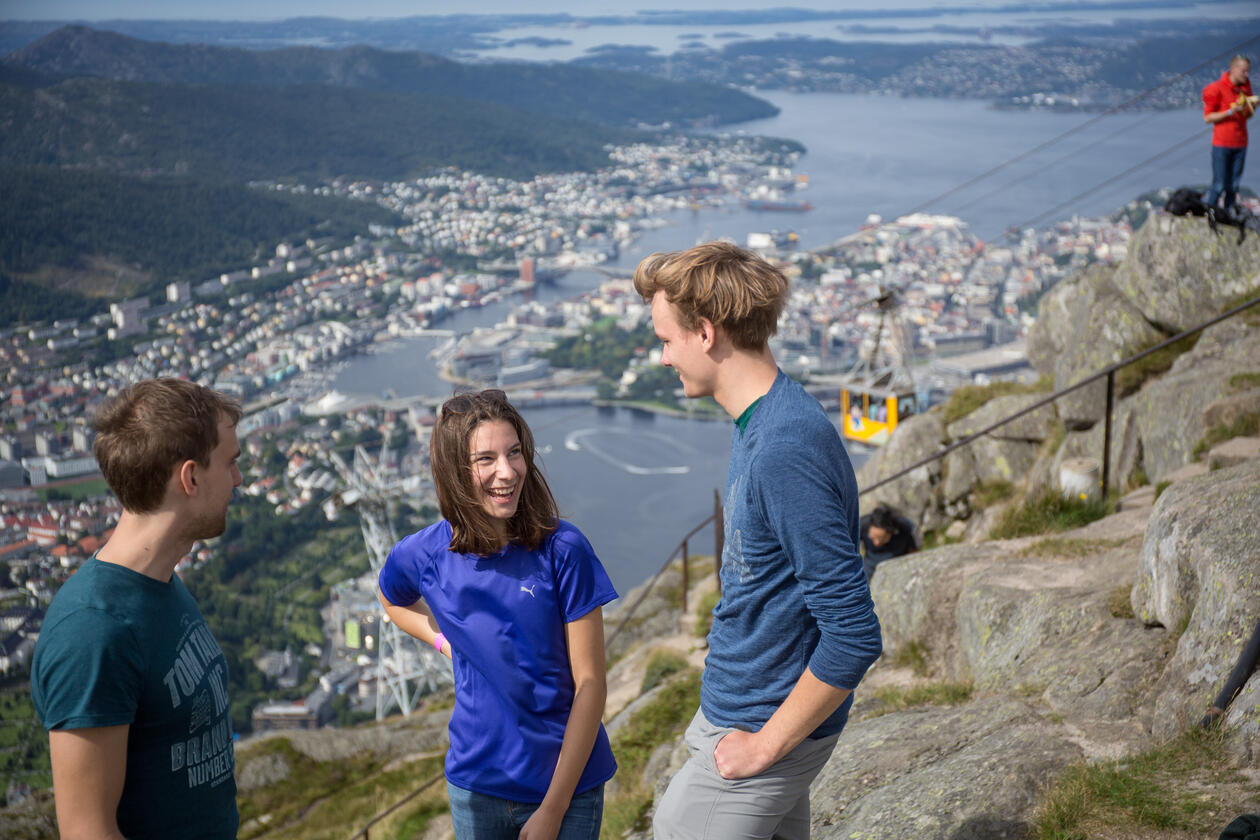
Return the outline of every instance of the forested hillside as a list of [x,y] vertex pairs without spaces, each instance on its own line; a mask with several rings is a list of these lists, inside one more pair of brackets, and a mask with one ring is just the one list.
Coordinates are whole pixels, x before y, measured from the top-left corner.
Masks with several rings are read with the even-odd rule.
[[60,317],[79,317],[104,308],[107,302],[96,298],[100,293],[121,296],[153,293],[174,280],[200,281],[265,257],[280,240],[301,241],[309,237],[349,238],[372,223],[392,225],[399,219],[379,206],[340,199],[260,191],[236,184],[186,177],[131,177],[111,173],[32,167],[0,169],[0,276],[0,324]]
[[406,93],[434,94],[519,108],[569,121],[573,119],[627,126],[639,123],[734,122],[771,116],[778,110],[765,101],[725,85],[687,81],[672,81],[642,75],[559,64],[517,63],[466,64],[422,52],[383,50],[359,46],[336,50],[305,47],[260,51],[191,44],[165,44],[69,25],[3,58],[4,65],[57,76],[85,76],[159,83],[199,83],[280,87],[316,85]]

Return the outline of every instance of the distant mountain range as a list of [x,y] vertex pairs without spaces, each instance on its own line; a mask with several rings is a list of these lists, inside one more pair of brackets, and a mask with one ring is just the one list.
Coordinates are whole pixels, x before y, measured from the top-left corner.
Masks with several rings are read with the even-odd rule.
[[[343,49],[290,48],[269,51],[151,42],[79,26],[66,26],[0,60],[0,183],[9,184],[5,210],[15,214],[0,240],[0,316],[32,318],[58,301],[46,292],[53,287],[69,307],[78,293],[91,297],[120,291],[112,266],[127,265],[133,292],[153,292],[164,279],[232,269],[266,238],[299,234],[324,219],[327,227],[344,231],[363,220],[363,212],[346,204],[310,196],[300,207],[278,206],[276,197],[245,189],[247,181],[280,179],[309,182],[339,177],[397,181],[446,166],[523,179],[539,172],[589,170],[608,163],[607,146],[647,137],[638,126],[729,122],[771,116],[777,109],[764,101],[720,84],[675,82],[631,73],[558,65],[466,65],[433,55],[355,47]],[[251,240],[232,219],[268,219]],[[216,207],[236,209],[219,214],[203,212],[209,194]],[[128,231],[159,218],[171,224],[151,224],[139,238]],[[195,231],[196,249],[187,248],[188,231]],[[117,214],[124,195],[127,213]]]

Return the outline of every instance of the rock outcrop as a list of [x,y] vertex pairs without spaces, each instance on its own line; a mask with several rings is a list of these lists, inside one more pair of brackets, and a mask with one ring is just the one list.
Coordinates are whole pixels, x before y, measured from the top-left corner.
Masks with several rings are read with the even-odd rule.
[[1241,296],[1257,291],[1257,275],[1260,264],[1260,237],[1248,236],[1239,244],[1234,229],[1225,229],[1218,236],[1200,219],[1157,214],[1135,233],[1126,258],[1112,277],[1112,284],[1151,324],[1168,333],[1177,333],[1220,313],[1230,302],[1240,302]]
[[[1251,236],[1241,246],[1227,233],[1217,238],[1201,220],[1159,215],[1137,232],[1128,256],[1119,266],[1093,266],[1045,293],[1027,340],[1029,361],[1060,390],[1212,316],[1248,295],[1260,295],[1260,237]],[[1162,355],[1183,351],[1163,374],[1152,374],[1149,360],[1118,374],[1112,421],[1110,480],[1112,489],[1125,490],[1135,479],[1158,483],[1197,458],[1196,447],[1211,429],[1260,414],[1260,313],[1231,319],[1206,330],[1188,350],[1185,344]],[[1101,462],[1104,446],[1105,383],[1100,381],[1066,395],[950,454],[939,467],[933,463],[863,498],[864,511],[882,502],[901,509],[925,531],[942,530],[963,519],[969,542],[985,538],[990,522],[972,520],[976,491],[999,482],[1023,488],[1025,498],[1058,486],[1060,469],[1065,459],[1087,457]],[[905,423],[859,472],[859,485],[864,487],[1045,397],[1045,393],[996,397],[972,413],[945,426],[935,410]]]
[[[1152,730],[1164,738],[1199,721],[1223,686],[1243,647],[1260,622],[1260,459],[1212,472],[1173,485],[1159,498],[1143,544],[1138,581],[1132,592],[1132,608],[1141,621],[1161,626],[1178,637],[1175,655],[1157,684]],[[1231,712],[1236,725],[1260,719],[1260,697],[1239,698]],[[1260,766],[1253,747],[1248,758]]]
[[[1038,319],[1030,330],[1028,339],[1029,359],[1039,372],[1051,376],[1057,388],[1068,387],[1166,337],[1145,318],[1141,310],[1115,288],[1113,281],[1118,269],[1114,267],[1095,267],[1057,285],[1047,293],[1040,307]],[[1060,418],[1070,430],[1087,429],[1102,419],[1105,406],[1105,383],[1099,381],[1064,396],[1056,405]]]

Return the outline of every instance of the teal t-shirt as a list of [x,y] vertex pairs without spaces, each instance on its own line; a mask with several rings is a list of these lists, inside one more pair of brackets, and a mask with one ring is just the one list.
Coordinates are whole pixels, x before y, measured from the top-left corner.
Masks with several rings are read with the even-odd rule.
[[31,692],[39,717],[48,730],[129,725],[125,781],[117,813],[119,829],[130,840],[153,838],[235,838],[239,822],[234,775],[234,754],[228,697],[226,660],[194,601],[177,575],[165,583],[93,556],[65,583],[50,605],[32,660]]

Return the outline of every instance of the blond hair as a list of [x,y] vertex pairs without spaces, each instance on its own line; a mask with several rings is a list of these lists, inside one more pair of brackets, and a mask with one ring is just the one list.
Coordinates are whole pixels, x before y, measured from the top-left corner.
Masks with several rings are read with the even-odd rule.
[[646,303],[659,291],[665,292],[665,299],[675,307],[681,326],[690,331],[698,328],[700,320],[704,319],[721,328],[736,348],[754,351],[764,349],[774,333],[788,294],[789,283],[783,273],[760,257],[727,242],[713,241],[681,251],[652,254],[640,263],[634,274],[634,287]]

